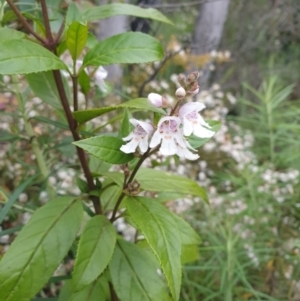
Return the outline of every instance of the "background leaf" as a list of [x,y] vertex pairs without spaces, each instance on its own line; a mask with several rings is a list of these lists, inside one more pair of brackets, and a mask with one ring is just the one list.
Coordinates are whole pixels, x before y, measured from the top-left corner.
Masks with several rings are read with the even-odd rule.
[[85,150],[96,157],[103,161],[115,164],[123,164],[128,162],[135,158],[133,154],[126,154],[121,151],[120,148],[124,143],[121,139],[111,136],[98,136],[74,142],[73,144]]
[[73,113],[74,118],[80,123],[82,123],[109,112],[115,110],[122,108],[130,108],[138,110],[143,110],[155,112],[165,115],[166,113],[163,109],[159,108],[156,107],[148,103],[147,98],[136,98],[138,99],[133,99],[125,102],[121,104],[114,106],[104,107],[82,111],[77,111]]
[[23,39],[18,40],[10,40],[4,41],[0,43],[0,74],[25,74],[50,70],[67,69],[66,65],[57,57],[52,53],[43,47],[37,44],[30,41]]
[[29,178],[25,181],[17,188],[14,191],[8,199],[8,200],[5,204],[1,209],[0,214],[0,224],[2,223],[5,217],[9,211],[10,209],[17,200],[19,196],[28,186],[32,184],[37,177],[37,175],[35,175]]
[[71,246],[79,229],[82,220],[83,210],[81,202],[71,197],[61,197],[51,200],[41,208],[37,210],[29,222],[25,225],[0,262],[0,278],[1,288],[0,301],[15,301],[17,300],[28,301],[38,292],[51,276],[66,254]]
[[119,298],[123,301],[150,301],[167,300],[168,296],[167,292],[162,280],[157,273],[156,266],[148,256],[149,255],[137,246],[122,239],[118,239],[113,257],[109,265],[109,268],[114,288]]
[[171,21],[157,10],[152,8],[145,9],[134,5],[122,3],[110,3],[112,4],[102,5],[97,7],[93,7],[85,10],[82,17],[85,20],[89,21],[93,21],[102,19],[107,18],[118,15],[127,15],[151,19],[170,24],[174,24]]
[[180,233],[176,222],[172,214],[162,205],[154,199],[142,197],[125,197],[126,207],[131,217],[145,237],[151,248],[157,257],[167,280],[169,286],[174,300],[179,300],[179,296],[181,283],[181,264],[180,260],[181,252],[181,246]]
[[[34,94],[45,102],[57,109],[62,109],[61,103],[59,95],[52,72],[51,70],[46,72],[33,73],[26,75],[26,79],[30,87]],[[65,78],[62,75],[65,90],[66,94],[69,100],[71,97],[70,88]]]
[[81,16],[82,16],[75,3],[71,2],[70,3],[67,11],[65,24],[66,28],[75,21],[81,22],[80,21],[82,20]]
[[157,40],[150,36],[142,33],[134,32],[129,32],[116,35],[99,42],[94,48],[90,49],[84,58],[82,68],[89,66],[94,66],[107,65],[119,63],[129,64],[136,63],[144,63],[161,60],[164,55],[161,44]]
[[69,51],[74,61],[79,57],[83,50],[85,46],[87,40],[88,34],[88,29],[87,25],[84,25],[76,21],[74,21],[69,27],[67,31],[66,44]]
[[77,255],[74,268],[72,288],[75,292],[79,290],[93,282],[105,269],[112,257],[116,241],[116,233],[110,221],[104,216],[97,215],[91,218],[86,225],[81,236],[79,243]]

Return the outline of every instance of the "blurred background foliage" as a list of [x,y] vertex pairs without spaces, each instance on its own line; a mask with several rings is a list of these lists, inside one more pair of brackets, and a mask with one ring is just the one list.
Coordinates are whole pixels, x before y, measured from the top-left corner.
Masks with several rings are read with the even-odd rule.
[[[153,64],[127,66],[121,69],[122,75],[121,82],[108,78],[106,82],[108,89],[102,90],[95,83],[89,96],[90,105],[98,107],[157,92],[172,100],[176,86],[176,74],[190,70],[209,70],[209,76],[195,99],[206,104],[205,119],[221,120],[223,125],[218,134],[200,150],[201,160],[192,163],[170,158],[166,161],[157,155],[147,162],[148,166],[161,168],[189,176],[207,189],[210,201],[210,206],[198,200],[166,195],[166,205],[189,221],[203,238],[198,254],[193,254],[184,269],[181,301],[221,301],[260,300],[287,301],[300,300],[300,174],[300,106],[300,2],[296,0],[231,0],[220,41],[216,48],[205,53],[195,54],[193,50],[196,22],[202,7],[211,1],[166,0],[162,1],[139,1],[140,5],[156,7],[174,22],[174,27],[144,20],[126,19],[126,30],[141,28],[159,39],[166,50],[166,60]],[[10,213],[1,224],[0,252],[4,252],[18,230],[36,208],[48,200],[49,191],[45,182],[39,181],[28,190],[20,189],[20,184],[31,175],[40,173],[31,149],[31,139],[25,131],[23,118],[25,114],[29,119],[50,171],[49,181],[58,193],[80,194],[74,183],[78,168],[73,148],[70,144],[71,138],[66,130],[66,122],[60,111],[41,101],[21,78],[21,87],[25,104],[25,112],[17,111],[17,101],[11,78],[2,76],[0,83],[0,187],[0,202],[5,203],[14,191],[18,191],[17,199]],[[111,115],[88,123],[83,131],[92,129],[96,132],[117,132],[122,115]],[[53,8],[53,24],[62,19],[69,1],[51,1]],[[53,281],[39,296],[55,297],[59,288],[59,280]],[[72,254],[57,272],[56,277],[69,275],[72,265]],[[36,11],[35,0],[21,1],[25,10],[33,15]],[[99,37],[105,25],[94,22],[89,29]],[[100,4],[104,1],[74,1],[80,7]],[[130,240],[130,231],[126,232],[126,222],[117,225]],[[91,161],[94,172],[111,168],[105,164],[96,167]],[[11,18],[7,25],[22,30],[17,22]],[[81,109],[85,106],[85,96],[81,95]]]

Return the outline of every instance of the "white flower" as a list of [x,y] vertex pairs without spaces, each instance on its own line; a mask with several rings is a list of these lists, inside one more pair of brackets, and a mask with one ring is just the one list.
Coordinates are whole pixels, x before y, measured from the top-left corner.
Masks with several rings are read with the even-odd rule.
[[186,147],[184,148],[179,145],[179,144],[177,145],[178,149],[177,155],[180,157],[185,158],[189,160],[197,160],[200,156],[197,154],[192,153],[188,148],[193,149],[191,150],[198,151],[193,148],[192,147],[186,140],[184,140]]
[[168,116],[160,119],[157,129],[154,134],[152,138],[150,143],[150,147],[153,148],[161,143],[160,150],[161,154],[166,156],[173,155],[177,154],[178,156],[186,158],[192,160],[198,159],[200,157],[198,155],[194,154],[187,149],[192,148],[189,144],[184,138],[180,128],[181,122],[180,118],[173,116]]
[[150,123],[137,120],[133,118],[128,121],[135,126],[135,128],[128,136],[123,138],[124,141],[131,141],[124,145],[119,149],[125,153],[134,153],[137,147],[139,146],[141,153],[145,153],[147,151],[149,143],[148,142],[149,136],[153,131],[153,127]]
[[105,83],[104,78],[105,80],[108,74],[107,70],[105,70],[101,65],[97,70],[94,75],[95,77],[95,83],[99,88],[102,92],[106,93],[108,90],[107,84]]
[[183,122],[183,132],[185,136],[189,136],[193,133],[196,136],[202,138],[209,138],[211,137],[216,133],[206,128],[211,128],[198,113],[200,111],[204,109],[205,105],[201,103],[195,102],[191,102],[183,105],[179,110],[179,115]]

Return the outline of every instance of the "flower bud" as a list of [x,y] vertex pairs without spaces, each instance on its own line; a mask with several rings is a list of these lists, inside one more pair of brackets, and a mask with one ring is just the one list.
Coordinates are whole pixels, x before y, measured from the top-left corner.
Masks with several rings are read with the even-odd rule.
[[165,98],[159,94],[155,93],[150,93],[148,96],[148,102],[156,107],[161,108],[166,108],[171,106],[170,101],[169,101]]
[[199,75],[199,72],[197,71],[193,71],[195,72],[190,73],[187,78],[187,83],[190,84],[194,82],[198,79]]
[[149,103],[159,108],[163,106],[163,97],[160,95],[156,93],[150,93],[147,98]]
[[196,81],[189,87],[189,91],[188,89],[187,93],[192,96],[198,93],[199,91],[199,86],[197,81]]
[[175,94],[178,99],[182,99],[186,96],[186,92],[184,88],[183,87],[179,87],[176,91]]
[[186,76],[183,74],[179,74],[177,78],[178,83],[182,86],[185,87],[186,83]]

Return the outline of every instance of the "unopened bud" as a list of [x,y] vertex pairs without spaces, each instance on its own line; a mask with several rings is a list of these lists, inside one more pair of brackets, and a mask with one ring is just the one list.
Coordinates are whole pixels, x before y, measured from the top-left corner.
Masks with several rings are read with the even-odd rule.
[[183,74],[179,74],[177,78],[178,83],[182,86],[185,87],[186,83],[186,76]]
[[199,87],[198,82],[195,81],[190,87],[188,91],[187,92],[188,94],[192,96],[198,93],[199,91]]
[[187,83],[190,84],[194,82],[198,79],[199,75],[199,72],[197,71],[193,71],[195,72],[190,73],[187,78]]
[[148,96],[148,102],[154,106],[159,108],[163,106],[163,97],[160,95],[156,93],[150,93]]
[[168,100],[159,94],[155,93],[150,93],[148,96],[148,102],[156,107],[161,108],[165,108],[170,107],[171,104],[170,103]]
[[179,87],[176,91],[175,94],[178,99],[182,99],[186,96],[186,92],[184,88],[183,87]]

